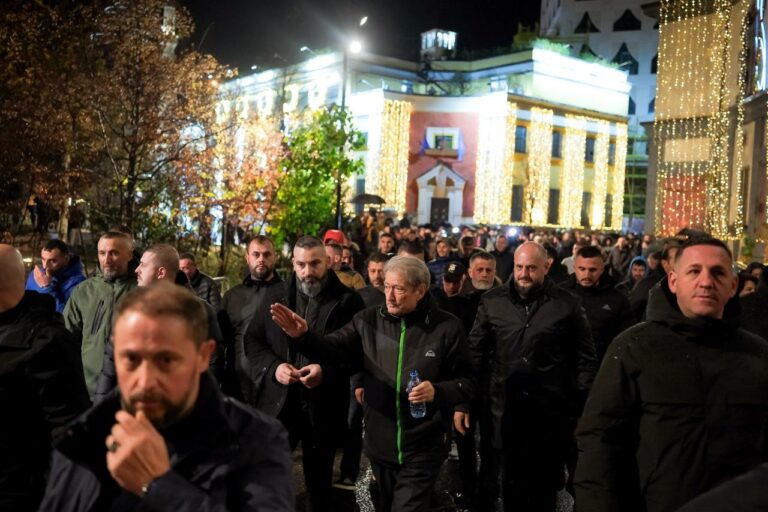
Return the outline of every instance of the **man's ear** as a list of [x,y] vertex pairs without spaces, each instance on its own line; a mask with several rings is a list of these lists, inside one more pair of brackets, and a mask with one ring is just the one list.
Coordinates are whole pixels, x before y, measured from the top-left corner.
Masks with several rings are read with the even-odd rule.
[[198,352],[199,356],[198,368],[200,373],[204,372],[209,368],[211,357],[215,350],[216,346],[216,342],[212,339],[208,339],[202,343],[200,347]]
[[[676,294],[676,286],[678,278],[677,273],[673,270],[669,270],[671,271],[667,274],[668,284],[669,288],[672,293]],[[734,286],[733,291],[734,294],[736,289],[736,288]]]

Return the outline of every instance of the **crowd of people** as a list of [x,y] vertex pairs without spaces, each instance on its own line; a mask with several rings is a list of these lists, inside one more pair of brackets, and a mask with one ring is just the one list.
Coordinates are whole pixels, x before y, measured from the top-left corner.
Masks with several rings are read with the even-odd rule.
[[[308,510],[335,510],[333,489],[352,490],[360,477],[363,452],[371,466],[378,511],[429,511],[438,477],[454,446],[460,484],[453,494],[460,509],[555,512],[558,491],[570,492],[579,512],[768,510],[765,482],[768,458],[768,285],[763,265],[754,263],[739,273],[728,245],[702,232],[687,231],[663,240],[647,235],[540,231],[518,228],[463,227],[454,230],[385,222],[374,212],[364,214],[349,232],[329,230],[319,236],[300,236],[292,246],[291,273],[278,272],[279,249],[268,236],[254,235],[246,244],[243,282],[221,293],[217,282],[199,269],[194,255],[160,243],[139,251],[129,233],[115,229],[98,238],[98,271],[86,278],[81,259],[61,240],[46,241],[32,271],[27,273],[18,249],[0,244],[0,402],[11,420],[0,423],[0,510],[294,510],[296,496],[291,454],[300,447]],[[337,452],[342,458],[334,481]]]

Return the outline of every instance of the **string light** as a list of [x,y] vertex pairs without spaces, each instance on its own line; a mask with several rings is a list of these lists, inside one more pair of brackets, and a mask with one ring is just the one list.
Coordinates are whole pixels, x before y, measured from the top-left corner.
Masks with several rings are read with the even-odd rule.
[[591,119],[597,123],[597,136],[595,141],[594,158],[594,177],[592,191],[592,210],[590,218],[590,225],[594,228],[603,228],[605,224],[605,218],[606,204],[608,189],[608,168],[609,146],[610,127],[608,121],[595,119]]
[[406,203],[406,188],[408,173],[409,133],[411,105],[408,101],[384,100],[383,112],[381,123],[381,141],[378,165],[369,172],[366,187],[367,191],[382,196],[386,202],[384,207],[400,212],[405,211]]
[[513,103],[509,103],[505,112],[497,113],[492,110],[480,116],[478,132],[478,151],[476,163],[474,220],[478,223],[497,224],[508,224],[510,220],[512,193],[512,175],[514,167],[514,143],[517,106]]
[[528,170],[526,178],[527,182],[524,188],[526,199],[525,203],[527,207],[524,212],[527,224],[536,225],[544,225],[547,221],[550,181],[553,119],[553,111],[549,109],[531,107],[531,119],[528,149]]
[[626,123],[616,123],[616,136],[614,153],[614,157],[612,207],[611,229],[617,230],[621,229],[623,217],[624,187],[626,167],[626,161],[628,138],[628,128]]
[[563,142],[563,161],[560,198],[559,224],[569,227],[580,227],[584,184],[584,176],[586,141],[586,117],[566,114],[565,136]]

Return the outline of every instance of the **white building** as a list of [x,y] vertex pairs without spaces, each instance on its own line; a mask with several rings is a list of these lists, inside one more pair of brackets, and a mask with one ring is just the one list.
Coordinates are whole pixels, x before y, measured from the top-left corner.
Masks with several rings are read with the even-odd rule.
[[[631,88],[628,108],[630,136],[640,137],[629,151],[628,164],[628,188],[633,187],[632,176],[637,176],[638,191],[645,195],[645,184],[642,176],[648,171],[647,148],[642,123],[654,121],[658,43],[658,27],[657,20],[647,15],[642,7],[649,0],[542,0],[540,24],[543,37],[570,44],[574,54],[598,56],[617,65],[628,72]],[[638,196],[638,204],[645,200]]]

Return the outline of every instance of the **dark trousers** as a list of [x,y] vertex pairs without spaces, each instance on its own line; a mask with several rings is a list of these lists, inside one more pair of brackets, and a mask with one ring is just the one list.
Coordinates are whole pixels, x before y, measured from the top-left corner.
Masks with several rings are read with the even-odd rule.
[[[470,414],[470,427],[464,436],[456,432],[456,441],[459,458],[459,474],[462,486],[462,493],[475,502],[479,510],[494,510],[496,501],[499,495],[499,485],[501,469],[501,455],[499,451],[494,449],[492,441],[493,437],[492,422],[489,411],[476,414]],[[476,434],[479,429],[480,466],[479,471],[479,489],[478,486],[477,453],[477,441]],[[478,403],[475,409],[480,411],[484,408]]]
[[502,481],[504,510],[510,512],[555,512],[557,491],[564,486],[564,466],[568,457],[571,423],[566,415],[555,412],[556,408],[525,396],[508,398],[502,423],[503,461],[503,477]]
[[355,482],[359,474],[363,440],[363,408],[356,400],[354,394],[354,388],[350,385],[350,401],[347,422],[347,432],[343,444],[343,454],[340,464],[340,475],[342,479],[346,477]]
[[302,463],[304,476],[308,497],[308,506],[307,510],[317,512],[332,510],[332,488],[333,466],[336,447],[328,430],[312,425],[307,411],[296,407],[286,407],[277,418],[282,421],[288,432],[291,449],[295,450],[300,441],[302,448]]
[[379,492],[379,498],[377,512],[428,512],[430,508],[430,502],[435,484],[444,458],[439,456],[438,460],[408,463],[401,465],[393,465],[371,460],[372,471],[375,477]]

